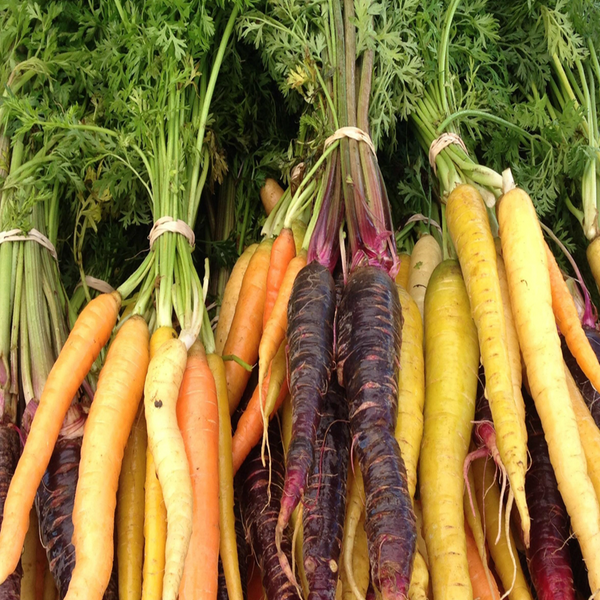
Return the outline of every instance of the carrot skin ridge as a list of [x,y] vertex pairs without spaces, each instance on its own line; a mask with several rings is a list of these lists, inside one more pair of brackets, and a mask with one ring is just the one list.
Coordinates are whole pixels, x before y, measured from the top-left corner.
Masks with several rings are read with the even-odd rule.
[[324,395],[326,394],[333,365],[333,327],[336,300],[335,283],[329,270],[315,261],[304,267],[295,279],[288,307],[288,326],[287,330],[290,389],[292,400],[292,436],[287,456],[286,471],[278,527],[283,532],[304,491],[309,471],[313,462],[316,433]]
[[363,475],[366,503],[365,529],[367,534],[372,582],[382,592],[383,598],[403,598],[407,596],[416,548],[416,519],[408,489],[407,475],[398,444],[394,436],[397,417],[399,362],[401,342],[402,313],[395,283],[384,271],[374,267],[362,267],[351,274],[345,287],[338,312],[337,329],[337,341],[338,377],[341,371],[348,401],[353,450],[357,453],[360,468]]
[[[271,453],[271,466],[270,500],[268,495],[269,483],[269,466],[262,465],[260,444],[254,448],[240,469],[241,493],[241,505],[244,524],[249,542],[262,574],[263,585],[267,600],[300,600],[298,593],[281,568],[275,542],[275,533],[282,493],[284,474],[283,450],[277,422],[272,421],[269,428],[269,442]],[[281,549],[291,563],[291,537],[287,531],[282,538]]]
[[319,425],[316,444],[317,452],[309,477],[305,493],[302,516],[303,524],[303,560],[309,587],[309,600],[335,600],[345,518],[350,439],[348,420],[348,409],[343,390],[339,387],[335,373],[332,373],[329,389],[325,399],[323,412]]
[[569,538],[569,519],[559,491],[540,420],[532,401],[527,405],[528,446],[531,459],[531,465],[526,476],[526,494],[532,517],[532,530],[531,543],[527,553],[528,568],[539,600],[553,600],[557,598],[564,600],[574,600],[575,596],[570,554],[567,542]]
[[27,440],[7,494],[3,512],[4,518],[0,532],[0,584],[15,570],[19,561],[29,522],[29,513],[34,503],[36,492],[50,459],[67,411],[75,395],[101,350],[108,340],[116,321],[121,302],[120,296],[116,291],[111,294],[102,294],[91,301],[80,314],[61,352],[48,375],[31,427]]
[[[2,523],[2,514],[4,507],[5,498],[20,455],[20,443],[18,431],[13,426],[0,423],[0,526]],[[19,600],[20,596],[22,569],[20,561],[14,572],[0,586],[0,598],[7,600]]]

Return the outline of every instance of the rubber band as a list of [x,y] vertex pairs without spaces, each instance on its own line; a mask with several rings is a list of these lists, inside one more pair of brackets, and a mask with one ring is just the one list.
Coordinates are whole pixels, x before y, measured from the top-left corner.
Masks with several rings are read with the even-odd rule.
[[[91,276],[85,275],[85,282],[87,287],[95,290],[102,293],[111,293],[115,291],[108,283],[100,279],[95,278]],[[76,290],[83,285],[80,281],[75,288]]]
[[336,132],[326,139],[324,146],[326,148],[334,142],[343,138],[346,137],[350,138],[356,141],[363,142],[367,144],[375,157],[376,155],[376,151],[373,143],[369,135],[357,127],[349,126],[338,129]]
[[57,262],[58,260],[56,249],[49,239],[36,229],[32,228],[27,235],[20,229],[16,228],[11,230],[0,232],[0,244],[7,242],[16,242],[33,241],[46,248]]
[[460,146],[467,155],[468,153],[467,147],[459,135],[451,132],[446,132],[442,134],[431,143],[429,150],[429,162],[435,174],[437,174],[436,159],[440,152],[452,144]]
[[151,250],[156,240],[163,234],[167,232],[177,233],[183,235],[188,241],[191,247],[194,247],[195,243],[195,234],[188,224],[182,220],[176,220],[169,216],[165,216],[158,219],[153,226],[148,237]]

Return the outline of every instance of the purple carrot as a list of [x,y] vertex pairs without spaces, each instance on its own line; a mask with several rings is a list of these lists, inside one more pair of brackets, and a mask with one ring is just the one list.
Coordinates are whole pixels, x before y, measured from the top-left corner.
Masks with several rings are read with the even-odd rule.
[[[277,421],[273,419],[269,428],[270,463],[263,467],[260,443],[252,450],[240,469],[239,475],[241,484],[241,506],[246,535],[252,551],[261,570],[263,585],[267,600],[301,600],[297,590],[281,567],[275,542],[275,532],[280,508],[284,474],[283,450]],[[286,532],[281,541],[281,549],[289,562],[291,558],[291,538]]]
[[[564,337],[561,337],[562,350],[564,359],[592,415],[597,426],[600,427],[600,393],[594,387],[582,370],[568,348]],[[600,334],[595,330],[584,326],[584,330],[592,348],[596,354],[600,359]]]
[[[288,322],[287,335],[288,343],[290,388],[292,403],[292,433],[287,459],[285,479],[276,533],[276,544],[278,548],[285,529],[305,489],[309,472],[313,462],[316,435],[323,404],[323,398],[327,391],[333,365],[333,326],[336,298],[335,283],[329,270],[316,261],[305,266],[296,277],[288,305]],[[285,570],[291,576],[284,554],[280,552],[280,559]]]
[[332,375],[319,426],[316,445],[317,452],[309,478],[304,498],[303,511],[303,561],[309,589],[309,600],[335,600],[336,593],[345,514],[350,437],[348,422],[348,409],[343,390],[339,387],[335,371]]
[[[19,434],[14,426],[0,423],[0,526],[2,523],[2,517],[4,509],[4,504],[9,485],[15,470],[20,454],[20,441]],[[14,573],[8,577],[6,581],[0,585],[0,600],[19,600],[20,594],[22,571],[20,563]]]
[[357,455],[364,482],[366,502],[366,517],[365,524],[373,585],[380,590],[384,600],[406,598],[409,585],[416,546],[416,521],[408,491],[405,467],[394,434],[397,415],[397,400],[402,318],[400,305],[395,284],[386,272],[377,267],[367,266],[356,269],[349,277],[338,312],[337,329],[338,378],[345,388],[348,401],[353,450]]
[[531,542],[527,554],[529,570],[539,600],[574,600],[575,596],[569,548],[567,543],[569,538],[569,522],[566,510],[561,497],[551,463],[541,423],[532,400],[528,399],[527,412],[528,447],[531,458],[531,465],[526,476],[526,496],[531,516]]
[[[67,592],[75,562],[75,549],[71,542],[73,531],[72,515],[77,483],[82,441],[82,436],[71,439],[62,437],[58,439],[49,464],[36,494],[36,503],[42,544],[46,551],[49,567],[57,586],[60,599],[64,598]],[[118,599],[118,591],[114,571],[104,596],[105,600]]]

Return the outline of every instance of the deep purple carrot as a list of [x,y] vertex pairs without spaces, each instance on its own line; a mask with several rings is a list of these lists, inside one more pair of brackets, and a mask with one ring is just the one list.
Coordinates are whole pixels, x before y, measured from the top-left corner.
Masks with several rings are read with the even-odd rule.
[[345,388],[348,401],[353,450],[357,455],[364,482],[366,502],[366,517],[365,524],[373,585],[380,590],[384,600],[406,598],[409,585],[416,546],[416,521],[408,491],[405,467],[394,434],[396,419],[402,316],[395,284],[385,271],[377,267],[368,266],[356,269],[349,277],[339,309],[337,324],[338,375]]
[[[329,270],[316,261],[305,266],[296,277],[288,305],[288,325],[287,332],[289,359],[290,390],[292,402],[292,434],[287,458],[285,479],[280,511],[277,523],[276,540],[277,548],[294,510],[298,504],[306,487],[308,475],[314,459],[314,450],[319,419],[333,366],[333,328],[336,298],[335,283]],[[284,555],[280,553],[283,568],[290,574]]]
[[[20,441],[18,432],[13,426],[0,423],[0,526],[2,523],[2,517],[4,509],[4,504],[9,485],[15,470],[20,454]],[[14,573],[8,577],[6,581],[0,585],[0,600],[19,600],[20,594],[22,571],[20,563]]]
[[[36,503],[42,544],[46,550],[49,567],[57,586],[60,599],[64,598],[67,592],[75,562],[75,549],[71,542],[73,531],[72,515],[80,460],[82,437],[78,436],[72,439],[62,438],[58,439],[49,464],[36,495]],[[106,600],[117,599],[119,595],[114,571],[104,596]]]
[[[591,413],[597,426],[600,427],[600,393],[594,387],[582,370],[569,350],[564,337],[561,336],[561,340],[563,355],[565,361]],[[587,327],[583,327],[592,348],[600,359],[600,336],[596,330]]]
[[567,543],[569,538],[569,523],[568,516],[559,491],[550,458],[541,423],[532,401],[527,397],[527,415],[528,447],[531,458],[531,465],[526,476],[526,497],[531,516],[531,540],[527,555],[529,570],[538,600],[574,600],[575,596],[569,547]]
[[[242,514],[248,540],[252,551],[261,570],[263,585],[267,600],[300,600],[297,590],[281,567],[275,542],[275,531],[280,508],[284,474],[283,450],[277,420],[272,420],[269,429],[269,439],[271,463],[263,467],[260,444],[253,449],[240,469],[241,495]],[[291,540],[287,531],[281,539],[281,549],[289,562],[291,558]],[[271,482],[269,487],[269,466],[270,468]]]
[[309,477],[303,503],[303,561],[309,589],[309,600],[335,600],[336,594],[345,514],[349,457],[350,435],[348,421],[348,409],[344,394],[337,382],[335,371],[332,375],[317,434],[315,459]]

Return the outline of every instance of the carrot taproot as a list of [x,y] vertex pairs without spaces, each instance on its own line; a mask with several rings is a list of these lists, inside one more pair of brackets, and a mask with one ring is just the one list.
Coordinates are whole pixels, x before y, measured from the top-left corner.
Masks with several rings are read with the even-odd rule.
[[260,190],[260,197],[267,216],[271,213],[279,201],[284,192],[283,188],[279,185],[277,181],[272,178],[266,178],[263,186]]
[[558,326],[566,341],[570,351],[579,366],[596,389],[600,389],[600,364],[596,355],[592,348],[581,324],[575,303],[554,256],[545,242],[552,296],[552,307]]
[[290,228],[283,228],[273,243],[267,277],[265,302],[263,316],[263,332],[270,317],[277,298],[289,264],[296,254],[293,232]]
[[186,452],[193,489],[193,513],[192,534],[179,590],[179,600],[214,600],[218,586],[218,567],[220,536],[219,523],[219,478],[218,463],[219,421],[216,386],[201,342],[197,340],[190,349],[176,407],[176,413]]
[[156,474],[156,469],[149,446],[146,451],[146,467],[144,509],[144,549],[142,591],[142,600],[159,600],[162,596],[165,560],[165,550],[167,530],[167,515],[161,487]]
[[235,313],[236,308],[243,280],[245,274],[252,256],[258,247],[258,244],[252,244],[246,248],[236,262],[230,275],[224,290],[220,308],[217,326],[215,330],[215,350],[217,354],[221,355],[227,339]]
[[238,470],[252,449],[262,438],[266,421],[268,427],[268,419],[273,416],[288,394],[288,387],[286,373],[286,343],[282,342],[279,350],[269,368],[269,372],[263,383],[263,393],[262,393],[264,409],[260,409],[261,397],[258,385],[240,418],[232,440],[233,469],[234,475]]
[[408,592],[408,600],[427,600],[428,596],[429,580],[429,573],[426,562],[418,550],[415,556],[415,560]]
[[522,189],[514,188],[502,196],[498,206],[500,235],[514,317],[529,384],[548,444],[550,456],[561,494],[570,517],[573,529],[579,541],[588,570],[592,592],[600,590],[600,507],[591,481],[587,472],[586,461],[567,387],[560,344],[552,308],[551,286],[543,235],[532,201]]
[[428,234],[421,237],[414,246],[410,259],[410,269],[407,290],[418,306],[424,322],[424,302],[427,286],[430,278],[435,268],[442,260],[442,252],[440,246],[435,238]]
[[121,302],[120,294],[114,292],[110,294],[102,294],[91,301],[81,312],[62,350],[48,376],[20,459],[18,463],[5,500],[2,525],[0,529],[0,585],[15,569],[19,561],[29,521],[29,515],[40,482],[49,462],[65,416],[72,400],[109,337],[115,324]]
[[446,206],[446,216],[449,231],[457,252],[470,302],[473,319],[477,329],[482,362],[485,371],[487,395],[496,433],[496,442],[501,460],[506,470],[520,518],[525,545],[529,545],[530,522],[525,493],[525,475],[527,464],[527,448],[523,425],[514,396],[502,297],[497,267],[496,250],[484,202],[478,190],[471,185],[458,185],[449,195]]
[[466,483],[468,487],[463,495],[464,503],[464,509],[465,517],[472,535],[474,539],[481,559],[485,569],[489,574],[489,569],[485,536],[479,505],[474,500],[475,485],[472,470],[469,470],[467,477]]
[[[42,594],[42,600],[56,600],[58,596],[58,591],[55,582],[46,562],[46,568],[44,574]],[[108,600],[108,599],[105,594],[105,599]]]
[[441,600],[472,599],[472,591],[467,562],[463,506],[463,465],[468,449],[475,409],[479,355],[476,328],[472,318],[467,292],[458,263],[452,259],[439,264],[431,276],[425,298],[425,371],[426,377],[423,439],[421,450],[419,473],[419,485],[423,514],[423,531],[426,544],[434,598]]
[[500,488],[495,478],[495,467],[492,461],[484,458],[479,458],[473,462],[473,472],[475,484],[475,495],[483,520],[487,543],[494,566],[504,589],[508,594],[509,600],[533,600],[519,560],[512,530],[507,533],[505,519],[499,517],[501,500]]
[[3,584],[2,592],[11,600],[16,600],[20,598],[23,600],[36,600],[38,574],[37,561],[37,548],[39,544],[38,523],[36,512],[34,508],[31,512],[30,525],[26,536],[19,568],[18,579],[15,586],[13,578],[9,579],[5,584],[13,584],[10,586]]
[[469,575],[473,592],[473,597],[482,600],[499,600],[500,594],[497,585],[493,577],[489,577],[480,556],[478,548],[475,540],[467,522],[465,522],[465,531],[467,546],[467,556],[469,571]]
[[513,386],[513,395],[519,416],[519,421],[524,429],[523,436],[526,440],[525,407],[521,389],[522,387],[522,372],[523,370],[519,342],[513,316],[504,261],[499,250],[499,245],[500,241],[496,237],[497,249],[497,269],[502,299],[502,303],[506,328],[506,336],[511,372],[511,378]]
[[395,279],[395,283],[407,291],[410,272],[410,264],[411,256],[405,253],[398,254],[399,264],[399,269]]
[[559,598],[566,600],[574,600],[573,574],[568,543],[570,533],[567,513],[559,492],[550,460],[542,426],[532,401],[528,402],[528,414],[527,423],[529,436],[528,445],[531,458],[531,465],[527,475],[526,485],[528,500],[532,515],[532,536],[531,545],[527,552],[527,562],[533,585],[539,600],[552,600]]
[[408,490],[405,467],[394,433],[397,417],[399,359],[401,348],[402,313],[396,285],[385,270],[374,266],[360,266],[351,273],[345,286],[337,313],[337,372],[340,383],[345,389],[349,404],[350,428],[364,483],[365,495],[365,526],[368,542],[372,583],[385,600],[407,596],[416,547],[416,521],[412,503]]
[[192,531],[193,509],[193,497],[192,484],[183,439],[177,423],[176,406],[187,361],[187,347],[181,338],[167,340],[161,344],[150,361],[144,389],[144,404],[148,435],[148,444],[153,457],[165,504],[167,515],[167,534],[165,550],[165,566],[162,596],[163,600],[176,600],[181,580]]
[[73,544],[75,548],[75,565],[65,599],[72,600],[84,598],[88,600],[101,599],[108,585],[112,572],[114,548],[113,535],[118,481],[125,447],[141,400],[149,357],[149,332],[145,320],[139,316],[132,316],[120,329],[110,347],[99,378],[97,390],[86,423],[82,446],[78,480],[73,511]]
[[140,405],[124,454],[118,489],[116,526],[117,539],[118,586],[120,600],[140,600],[142,593],[142,580],[144,533],[144,487],[146,475],[146,457],[147,437],[145,420],[143,414],[143,406]]
[[583,398],[571,373],[565,365],[565,373],[567,384],[574,413],[577,421],[577,425],[586,460],[588,474],[592,482],[598,498],[600,498],[600,432]]
[[306,223],[300,219],[295,219],[292,221],[291,228],[293,233],[296,251],[296,255],[298,255],[302,248],[307,227]]
[[221,357],[215,354],[208,354],[207,361],[215,382],[218,407],[219,429],[218,446],[219,512],[220,542],[220,554],[223,566],[228,592],[229,600],[243,600],[243,590],[240,573],[238,556],[235,513],[234,506],[234,488],[232,450],[231,421],[228,412],[228,395],[225,365]]
[[591,271],[597,286],[600,290],[600,236],[594,239],[588,246],[586,251],[586,255],[588,262]]
[[238,405],[250,377],[250,372],[231,358],[236,357],[252,366],[258,358],[258,350],[262,333],[262,327],[266,295],[267,276],[269,268],[271,251],[273,244],[273,239],[264,239],[252,256],[243,279],[235,312],[227,340],[223,349],[230,410],[230,415],[234,412]]
[[[165,550],[167,531],[167,514],[161,487],[156,471],[155,463],[148,445],[146,451],[146,464],[144,510],[144,556],[142,576],[142,600],[159,600],[162,596],[165,563]],[[151,361],[159,348],[169,340],[177,338],[177,332],[171,327],[159,327],[153,334],[150,340],[149,356]]]
[[409,495],[414,498],[417,481],[417,467],[423,432],[424,383],[423,328],[421,315],[415,302],[404,288],[397,286],[398,293],[402,309],[403,320],[402,331],[402,344],[400,356],[400,370],[398,388],[398,418],[395,433],[406,469]]

